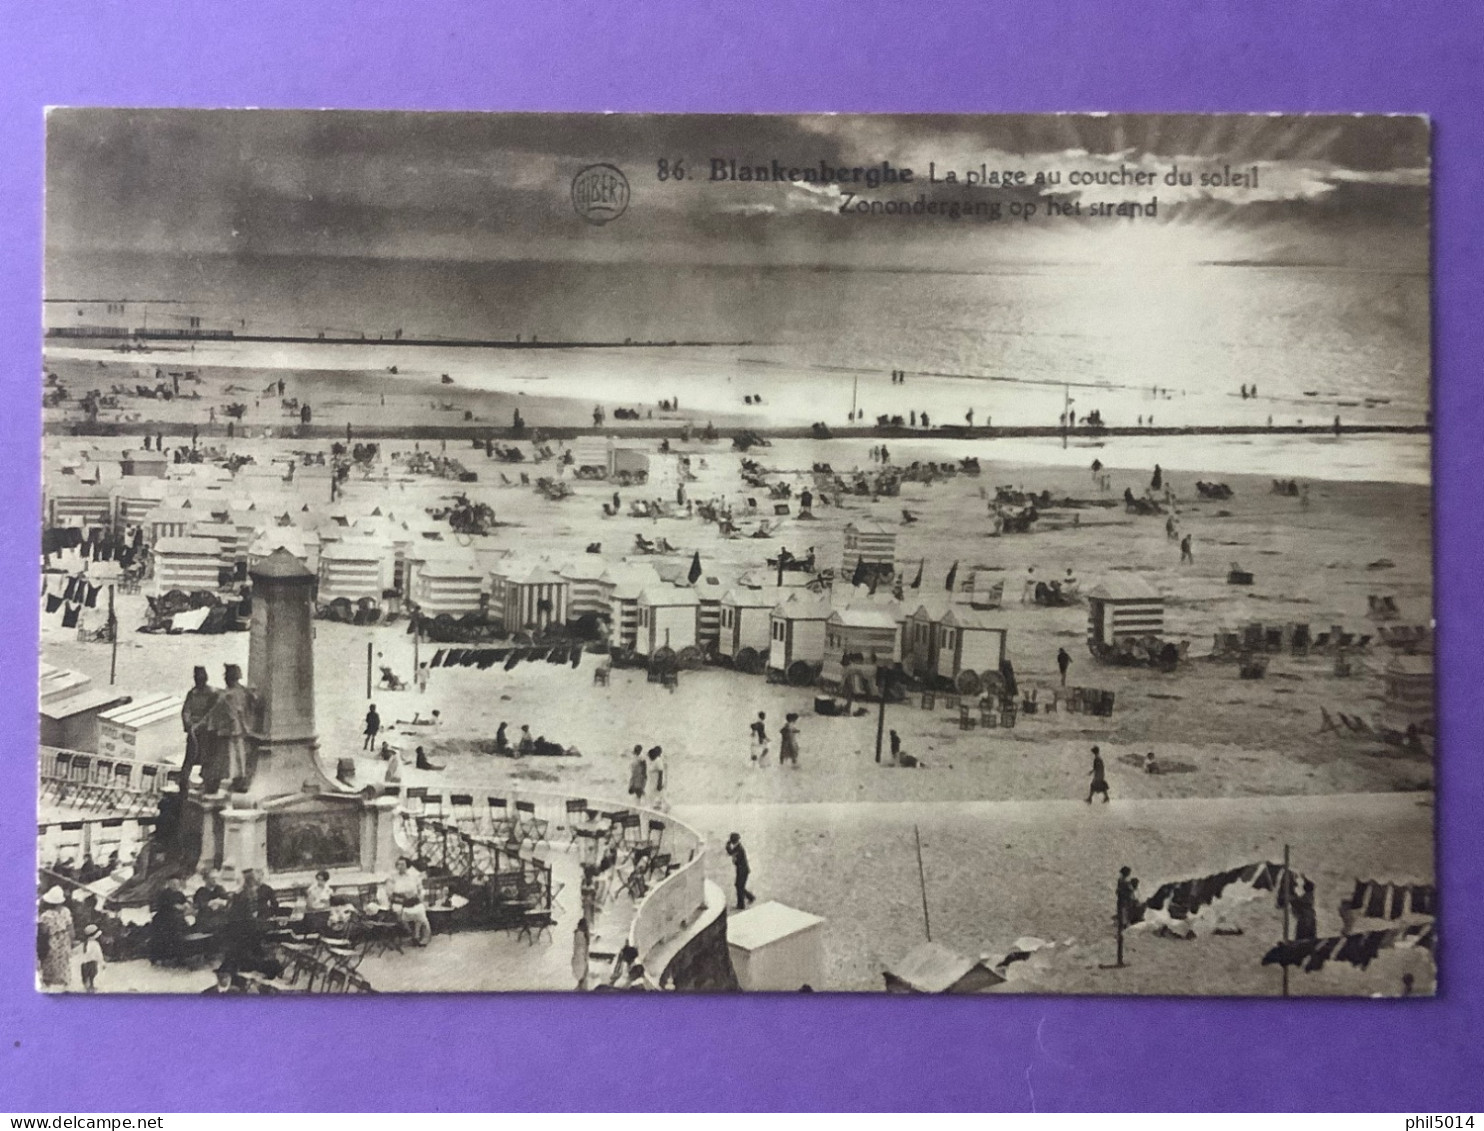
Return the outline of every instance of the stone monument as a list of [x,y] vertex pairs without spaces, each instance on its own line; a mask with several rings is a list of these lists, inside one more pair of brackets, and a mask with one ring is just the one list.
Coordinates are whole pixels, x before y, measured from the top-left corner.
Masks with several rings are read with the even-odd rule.
[[318,869],[376,877],[389,873],[399,852],[394,837],[398,799],[373,790],[359,791],[326,774],[320,766],[314,702],[313,605],[314,575],[288,551],[280,548],[250,571],[254,594],[247,681],[256,709],[248,731],[248,772],[229,784],[232,792],[190,795],[185,821],[200,828],[198,863],[257,869],[271,885],[289,887],[307,882]]

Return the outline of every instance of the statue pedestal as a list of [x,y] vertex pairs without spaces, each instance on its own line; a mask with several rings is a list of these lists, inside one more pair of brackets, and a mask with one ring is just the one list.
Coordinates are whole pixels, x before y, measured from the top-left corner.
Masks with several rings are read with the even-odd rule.
[[389,875],[401,851],[396,840],[398,799],[393,796],[366,797],[360,794],[309,792],[271,798],[254,806],[244,794],[234,794],[230,804],[220,808],[206,824],[214,827],[221,854],[214,859],[203,852],[201,862],[212,862],[237,869],[254,868],[270,886],[295,886],[306,882],[319,870],[377,876]]

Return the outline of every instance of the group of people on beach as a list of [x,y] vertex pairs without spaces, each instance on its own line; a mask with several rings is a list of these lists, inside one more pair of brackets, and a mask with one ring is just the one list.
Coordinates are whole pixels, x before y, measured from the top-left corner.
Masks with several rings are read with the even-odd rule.
[[668,808],[667,794],[668,778],[662,747],[657,745],[645,750],[640,743],[633,747],[629,767],[628,793],[636,804],[643,804],[648,796],[650,806],[662,810]]
[[[766,711],[759,711],[757,717],[749,726],[750,761],[754,767],[761,768],[766,766],[771,753],[771,741],[767,727]],[[799,766],[799,744],[796,713],[788,713],[779,736],[778,763],[780,767],[790,763],[796,770]]]

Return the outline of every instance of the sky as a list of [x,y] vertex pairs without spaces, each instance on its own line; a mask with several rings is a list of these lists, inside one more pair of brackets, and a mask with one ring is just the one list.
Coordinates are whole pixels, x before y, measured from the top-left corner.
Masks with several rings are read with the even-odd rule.
[[[500,115],[364,112],[57,109],[48,116],[47,243],[49,256],[96,252],[242,256],[764,264],[976,271],[1002,263],[1177,260],[1341,266],[1377,270],[1426,271],[1430,132],[1424,118],[1332,116],[700,116]],[[984,222],[841,216],[842,190],[836,186],[717,183],[706,179],[713,156],[743,163],[911,166],[919,182],[859,192],[866,199],[1031,201],[1041,206],[1033,221]],[[631,185],[628,212],[602,227],[584,222],[571,206],[572,177],[597,161],[620,167]],[[931,161],[939,169],[1061,170],[1061,186],[990,191],[921,183]],[[1045,219],[1045,196],[1062,203],[1159,199],[1156,220]],[[1258,190],[1170,186],[1162,178],[1172,163],[1195,173],[1259,165]],[[1065,174],[1124,168],[1156,172],[1149,188],[1070,188]],[[660,181],[659,159],[685,161],[688,179]]]

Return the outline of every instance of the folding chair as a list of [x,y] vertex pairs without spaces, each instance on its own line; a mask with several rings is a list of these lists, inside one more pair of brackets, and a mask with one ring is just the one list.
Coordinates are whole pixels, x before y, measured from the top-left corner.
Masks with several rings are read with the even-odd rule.
[[491,836],[497,840],[506,841],[514,840],[516,836],[517,822],[515,817],[511,815],[508,799],[502,796],[488,796],[487,801],[490,826],[489,831]]
[[56,795],[56,801],[60,804],[70,801],[75,805],[86,798],[88,784],[91,778],[92,766],[92,757],[83,755],[74,755],[71,763],[70,772]]
[[658,819],[649,819],[648,824],[648,834],[647,839],[649,843],[656,851],[662,846],[668,822]]
[[586,799],[573,798],[565,801],[566,826],[571,833],[568,844],[569,848],[576,846],[578,836],[578,826],[582,824],[587,820],[588,806]]
[[956,693],[945,693],[942,698],[945,708],[951,711],[955,711],[959,709],[961,701],[961,697]]
[[647,839],[642,827],[642,818],[637,812],[629,811],[624,813],[619,824],[621,839],[625,842],[642,841]]
[[347,971],[345,993],[376,993],[367,978],[355,971]]
[[976,725],[976,720],[971,712],[971,705],[964,703],[960,703],[958,720],[959,730],[972,730]]
[[545,905],[523,909],[520,926],[517,932],[517,940],[523,937],[527,940],[529,945],[534,946],[544,932],[549,940],[553,939],[552,930],[555,921],[550,905]]
[[454,826],[467,831],[477,830],[479,823],[478,818],[475,812],[473,794],[451,794],[448,799],[450,808],[450,816]]
[[540,843],[546,839],[548,820],[537,816],[534,802],[517,800],[515,804],[517,829],[522,841],[528,837],[535,843]]
[[441,823],[445,819],[444,798],[442,794],[427,793],[424,797],[423,806],[423,814],[427,819]]
[[53,759],[52,772],[51,778],[43,783],[40,796],[44,799],[49,795],[59,797],[64,788],[64,784],[70,777],[71,771],[72,753],[68,751],[57,751]]
[[998,717],[993,707],[986,704],[981,706],[980,710],[979,725],[983,728],[989,729],[997,727],[998,723]]
[[88,811],[97,811],[102,808],[109,793],[112,782],[115,763],[113,759],[100,758],[95,759],[94,767],[83,792],[78,797],[79,804]]
[[100,808],[119,808],[133,791],[133,775],[135,767],[132,763],[120,762],[115,765],[113,777],[103,792],[99,805]]
[[921,693],[920,704],[922,710],[934,710],[936,705],[936,697],[934,692],[930,691],[924,691]]
[[673,867],[672,858],[669,853],[655,853],[649,861],[647,870],[649,877],[663,880],[671,871]]

